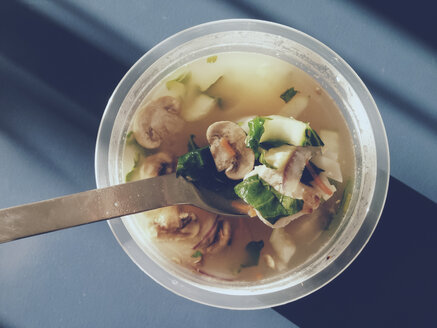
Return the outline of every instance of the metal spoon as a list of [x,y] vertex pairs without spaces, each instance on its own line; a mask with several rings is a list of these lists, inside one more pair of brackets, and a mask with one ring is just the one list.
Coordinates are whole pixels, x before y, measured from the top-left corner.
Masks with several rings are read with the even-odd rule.
[[232,206],[231,200],[225,198],[218,193],[204,189],[199,189],[191,183],[181,177],[177,178],[175,174],[171,174],[88,191],[52,199],[0,210],[0,243],[18,239],[47,232],[127,215],[177,204],[190,204],[214,213],[231,216],[245,216]]

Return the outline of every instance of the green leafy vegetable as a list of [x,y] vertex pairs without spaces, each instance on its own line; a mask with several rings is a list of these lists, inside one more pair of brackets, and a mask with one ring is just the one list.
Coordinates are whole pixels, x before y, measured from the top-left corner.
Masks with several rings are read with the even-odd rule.
[[278,115],[271,115],[263,118],[266,119],[264,126],[264,131],[259,142],[262,147],[268,147],[270,143],[273,147],[278,146],[278,142],[291,145],[300,146],[323,146],[323,142],[314,130],[310,127],[309,123],[305,123],[290,117],[286,117]]
[[246,252],[246,260],[241,264],[241,268],[245,268],[253,266],[257,266],[259,262],[260,253],[263,247],[264,247],[264,243],[263,240],[259,240],[261,241],[252,241],[247,244],[245,248]]
[[209,63],[215,63],[217,59],[217,55],[213,56],[211,56],[206,59],[206,62]]
[[265,165],[267,167],[272,169],[276,169],[278,168],[274,166],[269,163],[265,159],[266,150],[261,148],[259,151],[260,152],[259,161],[260,163]]
[[132,181],[139,167],[141,160],[146,157],[157,152],[154,150],[147,149],[141,146],[136,140],[133,131],[130,131],[126,136],[126,145],[133,148],[135,152],[134,163],[133,167],[131,171],[127,173],[125,178],[126,182]]
[[182,176],[188,180],[193,182],[208,179],[208,176],[212,175],[216,170],[214,162],[210,151],[208,146],[203,147],[195,149],[185,154],[178,158],[178,161],[176,171],[176,176]]
[[134,160],[134,165],[131,171],[127,173],[125,178],[126,182],[128,182],[132,181],[134,176],[136,172],[142,157],[140,153],[136,153]]
[[191,257],[196,258],[201,257],[204,255],[198,250],[192,254]]
[[292,87],[288,89],[280,95],[280,98],[284,100],[285,103],[287,103],[296,95],[298,91],[293,88],[295,87]]
[[255,117],[255,118],[249,121],[248,123],[249,131],[245,141],[247,147],[252,149],[253,150],[255,155],[255,159],[258,159],[260,155],[259,146],[261,137],[264,132],[264,124],[266,120],[265,118],[261,117]]
[[349,180],[346,184],[346,185],[343,192],[342,198],[335,213],[331,217],[331,218],[327,223],[324,229],[328,230],[331,224],[334,220],[338,221],[339,220],[345,215],[350,203],[352,196],[352,189],[353,185],[351,180]]
[[278,192],[271,186],[264,181],[263,181],[258,175],[254,175],[244,180],[235,186],[234,190],[237,195],[247,203],[259,211],[264,218],[273,224],[282,217],[292,215],[300,211],[303,206],[303,200],[296,199],[283,195]]
[[276,148],[285,145],[289,144],[282,140],[268,140],[270,141],[261,142],[260,145],[263,149],[268,150],[272,148]]
[[201,187],[218,192],[221,192],[225,198],[234,199],[236,198],[234,187],[237,182],[226,177],[226,175],[222,172],[217,172],[213,157],[208,146],[199,148],[199,147],[194,141],[194,135],[191,135],[188,144],[189,152],[179,157],[176,170],[176,175],[181,176]]
[[191,72],[188,71],[181,74],[177,77],[174,79],[170,80],[166,82],[166,86],[169,91],[172,87],[173,82],[178,82],[184,84],[188,83],[191,78]]
[[306,130],[305,131],[306,138],[304,144],[301,146],[324,146],[324,144],[323,142],[316,132],[316,131],[311,128],[308,123],[308,126]]

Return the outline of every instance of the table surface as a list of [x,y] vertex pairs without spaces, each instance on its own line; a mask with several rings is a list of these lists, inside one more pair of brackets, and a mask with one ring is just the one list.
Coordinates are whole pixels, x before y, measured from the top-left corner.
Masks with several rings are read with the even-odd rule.
[[128,257],[119,246],[105,222],[70,229],[0,245],[0,327],[206,327],[318,327],[322,326],[349,327],[425,326],[437,322],[435,293],[437,289],[436,243],[437,161],[437,55],[436,22],[431,5],[421,0],[414,7],[394,1],[244,1],[240,0],[206,1],[196,0],[174,1],[59,0],[33,1],[0,1],[0,111],[0,208],[8,207],[94,188],[94,148],[99,121],[111,93],[128,68],[146,51],[165,38],[183,29],[208,21],[230,18],[252,18],[268,20],[294,27],[322,41],[344,58],[362,78],[374,97],[385,123],[391,152],[391,179],[386,207],[376,231],[362,253],[339,277],[318,291],[298,301],[271,309],[251,311],[230,311],[201,305],[172,294],[147,277]]

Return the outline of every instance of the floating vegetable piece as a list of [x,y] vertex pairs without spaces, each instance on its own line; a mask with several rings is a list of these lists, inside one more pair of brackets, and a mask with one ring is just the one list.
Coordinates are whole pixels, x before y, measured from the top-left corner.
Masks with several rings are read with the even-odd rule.
[[248,127],[248,131],[247,136],[245,140],[246,146],[252,149],[255,155],[255,159],[258,159],[260,154],[259,149],[260,140],[264,132],[265,131],[264,126],[266,119],[262,117],[256,117],[247,122]]
[[157,151],[148,149],[141,146],[136,140],[133,131],[130,131],[126,136],[126,145],[130,147],[134,151],[133,158],[134,164],[131,170],[126,174],[125,181],[128,182],[132,181],[140,177],[139,172],[140,164],[143,159],[144,158],[153,154]]
[[280,95],[280,98],[284,100],[285,103],[287,103],[299,92],[293,88],[295,87],[291,87],[285,91]]
[[191,73],[189,70],[178,75],[177,77],[166,82],[166,85],[167,89],[170,89],[173,82],[178,82],[182,84],[186,84],[190,81],[191,77]]
[[267,119],[264,124],[264,132],[260,139],[260,143],[270,141],[280,141],[290,145],[301,146],[323,146],[323,143],[314,130],[308,124],[290,117],[285,117],[277,115],[266,116]]
[[283,106],[278,114],[282,116],[292,117],[296,118],[307,108],[309,101],[309,96],[306,96],[299,94],[295,96],[288,102]]
[[268,149],[270,150],[265,151],[263,157],[263,161],[259,161],[268,165],[268,167],[276,169],[280,171],[283,171],[290,158],[296,150],[296,146],[284,145],[281,146]]
[[263,257],[263,258],[265,262],[268,267],[274,270],[275,269],[276,269],[275,261],[274,261],[273,257],[269,254],[265,254]]
[[284,144],[299,146],[314,146],[318,147],[324,145],[322,141],[315,131],[311,128],[309,124],[295,119],[291,117],[287,117],[276,115],[272,115],[264,117],[257,117],[248,122],[249,132],[246,141],[247,146],[251,148],[256,152],[258,151],[257,147],[261,146],[265,148],[277,147]]
[[216,54],[215,56],[211,56],[206,59],[206,62],[209,63],[215,63],[217,60],[218,56]]
[[[324,144],[324,148],[322,149],[322,153],[325,154],[325,152],[329,152],[337,155],[339,151],[339,137],[338,132],[329,130],[320,130],[320,138],[323,140]],[[335,159],[336,161],[336,158],[332,158]]]
[[271,224],[275,224],[280,218],[290,216],[299,212],[300,212],[303,206],[303,201],[282,195],[256,175],[252,175],[241,182],[234,188],[236,194],[247,203],[257,210],[262,216],[266,220]]
[[210,176],[214,176],[216,171],[211,153],[208,146],[200,148],[191,151],[179,157],[176,170],[176,176],[182,176],[188,180],[194,182],[203,180],[208,179]]
[[324,171],[326,176],[336,181],[341,182],[343,181],[342,175],[339,163],[335,160],[331,159],[331,158],[324,155],[317,155],[312,158],[312,162],[317,166]]
[[296,247],[291,238],[289,234],[282,228],[278,228],[273,230],[271,236],[269,240],[274,250],[278,256],[281,261],[285,264],[289,262],[291,258],[294,254],[296,250]]
[[192,102],[185,103],[181,112],[181,116],[185,121],[190,122],[197,121],[202,119],[209,115],[212,110],[217,106],[217,100],[214,98],[202,93],[201,93],[195,97]]
[[252,241],[247,244],[245,248],[246,252],[246,260],[241,264],[241,268],[245,268],[253,266],[257,266],[259,262],[260,253],[263,247],[264,247],[264,243],[261,239],[260,241]]
[[136,153],[134,160],[134,164],[132,170],[126,174],[125,181],[128,182],[133,181],[134,177],[137,173],[137,169],[140,161],[141,159],[141,155],[140,153]]
[[183,83],[173,80],[170,81],[169,80],[166,84],[167,89],[170,91],[170,96],[171,96],[182,99],[186,94],[186,87]]
[[349,180],[346,185],[345,189],[344,189],[341,201],[337,210],[336,215],[335,213],[336,218],[340,218],[344,216],[345,215],[350,203],[352,196],[352,194],[353,184],[351,180]]
[[206,188],[217,192],[221,192],[225,197],[232,199],[236,197],[233,190],[235,183],[227,178],[224,173],[218,172],[210,150],[208,146],[199,148],[194,142],[193,137],[195,136],[191,135],[188,144],[189,152],[179,157],[177,162],[176,171],[176,176],[182,176],[188,180]]

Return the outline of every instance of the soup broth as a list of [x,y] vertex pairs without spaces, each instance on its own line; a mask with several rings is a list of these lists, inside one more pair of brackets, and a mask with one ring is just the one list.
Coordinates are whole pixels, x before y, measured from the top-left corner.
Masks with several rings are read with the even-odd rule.
[[[169,132],[157,149],[143,149],[133,137],[135,115],[128,133],[123,158],[123,173],[129,181],[144,178],[139,169],[149,157],[163,152],[171,156],[173,163],[168,163],[164,169],[167,173],[173,170],[177,158],[187,152],[187,144],[193,134],[197,146],[207,146],[206,131],[212,123],[220,121],[245,122],[248,117],[275,115],[291,116],[301,121],[310,123],[312,129],[318,132],[323,141],[324,131],[334,132],[338,141],[333,159],[339,164],[342,182],[330,180],[337,190],[327,201],[322,201],[319,207],[311,213],[297,218],[281,229],[273,229],[255,217],[236,218],[217,216],[191,206],[180,206],[179,211],[192,213],[199,224],[193,229],[185,231],[184,236],[170,237],[155,227],[157,222],[167,215],[173,215],[170,209],[160,209],[128,217],[128,228],[139,245],[153,245],[161,258],[178,264],[182,267],[209,278],[227,281],[254,281],[280,275],[299,266],[316,254],[330,238],[341,220],[349,196],[345,190],[347,184],[353,183],[354,169],[354,157],[350,133],[336,104],[314,79],[304,72],[291,64],[276,58],[256,53],[230,52],[198,59],[181,67],[162,80],[145,98],[137,112],[152,102],[165,96],[183,99],[179,115],[181,127]],[[214,224],[221,224],[222,234],[230,233],[225,246],[216,251],[207,252],[196,247],[208,233]],[[263,241],[258,261],[248,262],[248,243]],[[292,87],[297,93],[287,102],[280,96]],[[199,95],[206,95],[205,102],[199,107],[197,103]],[[283,254],[274,246],[283,241]]]

